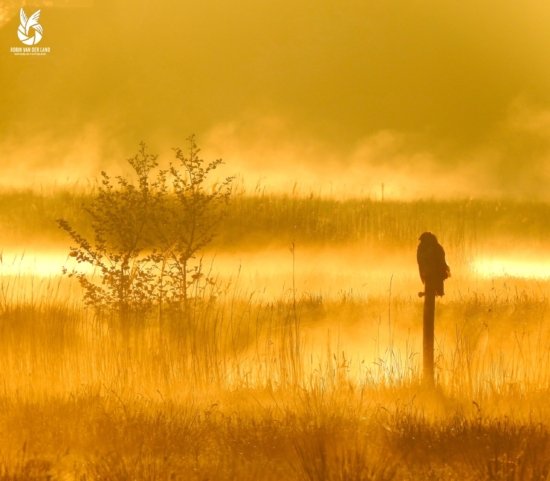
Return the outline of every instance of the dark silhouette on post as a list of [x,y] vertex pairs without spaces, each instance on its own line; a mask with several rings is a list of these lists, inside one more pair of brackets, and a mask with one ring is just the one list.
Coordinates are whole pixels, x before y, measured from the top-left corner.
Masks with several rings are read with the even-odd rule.
[[444,280],[450,277],[450,269],[445,260],[445,253],[443,247],[439,244],[435,235],[430,232],[425,232],[419,237],[420,242],[417,249],[417,259],[420,277],[424,285],[424,291],[419,293],[419,297],[424,297],[423,322],[423,378],[426,385],[434,386],[434,329],[435,307],[435,296],[444,296]]

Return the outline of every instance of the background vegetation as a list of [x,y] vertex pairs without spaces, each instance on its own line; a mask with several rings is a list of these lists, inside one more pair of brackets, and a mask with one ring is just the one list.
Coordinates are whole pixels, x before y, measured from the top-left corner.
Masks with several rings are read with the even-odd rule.
[[[454,201],[420,200],[407,202],[394,200],[339,200],[315,196],[258,194],[252,195],[236,192],[220,225],[219,234],[214,240],[214,245],[224,248],[249,246],[261,247],[275,243],[287,244],[289,239],[312,244],[329,244],[362,241],[400,247],[414,245],[419,233],[429,227],[454,249],[471,248],[495,238],[504,237],[529,242],[543,242],[550,237],[550,207],[548,203],[480,200],[458,200]],[[89,202],[92,194],[75,190],[44,193],[29,191],[0,192],[0,225],[8,243],[34,239],[57,244],[65,240],[63,233],[58,231],[55,220],[59,218],[70,219],[77,229],[90,233],[90,226],[83,214],[82,206]]]

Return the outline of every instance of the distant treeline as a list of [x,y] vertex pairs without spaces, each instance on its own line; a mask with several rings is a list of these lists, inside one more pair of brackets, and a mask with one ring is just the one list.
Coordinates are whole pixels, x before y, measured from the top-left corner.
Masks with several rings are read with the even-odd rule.
[[[355,242],[363,242],[367,245],[382,245],[390,247],[402,247],[415,245],[419,234],[427,229],[436,233],[442,242],[451,248],[469,250],[480,242],[510,237],[523,241],[542,242],[550,238],[550,205],[545,203],[510,201],[466,200],[447,201],[431,200],[399,201],[353,200],[338,200],[313,196],[269,195],[249,196],[240,194],[233,196],[217,237],[212,245],[232,248],[242,246],[284,245],[291,242],[316,245]],[[89,199],[90,195],[66,191],[49,194],[27,191],[0,193],[0,229],[4,244],[13,245],[18,242],[35,238],[50,243],[67,243],[67,239],[57,226],[54,219],[67,218],[78,230],[86,232],[88,228],[82,215],[82,207]]]

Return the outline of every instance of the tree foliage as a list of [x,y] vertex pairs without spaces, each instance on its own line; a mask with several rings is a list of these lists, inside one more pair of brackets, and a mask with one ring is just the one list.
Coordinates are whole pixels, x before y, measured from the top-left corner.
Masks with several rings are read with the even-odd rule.
[[58,224],[73,240],[69,255],[77,260],[77,268],[65,271],[67,275],[77,278],[84,291],[85,303],[102,312],[116,312],[120,318],[141,317],[155,307],[161,309],[174,308],[183,313],[187,310],[191,292],[202,282],[214,282],[203,274],[199,255],[212,241],[231,195],[232,177],[228,177],[217,183],[211,184],[212,173],[222,164],[221,159],[207,162],[202,159],[194,137],[188,139],[187,152],[179,148],[174,149],[175,159],[165,170],[159,168],[157,156],[149,153],[144,143],[140,144],[137,154],[128,160],[133,172],[131,177],[117,176],[113,178],[103,171],[95,196],[83,209],[90,222],[93,235],[89,238],[76,231],[66,219],[59,219]]

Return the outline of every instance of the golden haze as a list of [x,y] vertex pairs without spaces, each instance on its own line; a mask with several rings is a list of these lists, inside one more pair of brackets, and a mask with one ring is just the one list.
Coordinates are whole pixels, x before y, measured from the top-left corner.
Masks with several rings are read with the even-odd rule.
[[[31,2],[6,0],[0,3],[0,472],[1,480],[238,480],[340,481],[443,480],[542,481],[550,477],[550,309],[549,203],[550,155],[550,7],[547,2],[399,0],[238,1],[54,0]],[[64,219],[95,246],[104,240],[84,210],[101,190],[99,171],[130,177],[129,159],[143,139],[165,168],[191,132],[195,132],[205,159],[223,158],[227,163],[214,172],[207,194],[227,175],[236,175],[232,197],[213,238],[195,255],[199,267],[179,277],[172,260],[151,241],[126,265],[115,255],[94,263],[68,249],[79,243],[55,222]],[[422,303],[415,254],[419,233],[433,230],[446,250],[452,274],[436,307],[435,389],[422,383]],[[130,194],[100,204],[108,214],[102,227],[124,235],[165,212],[135,208]],[[47,57],[12,56],[22,5],[28,13],[40,7]],[[98,290],[61,273],[77,268]],[[194,220],[192,214],[175,234],[159,222],[158,231],[177,237]],[[139,295],[123,295],[128,281]],[[107,284],[115,287],[101,298]]]

